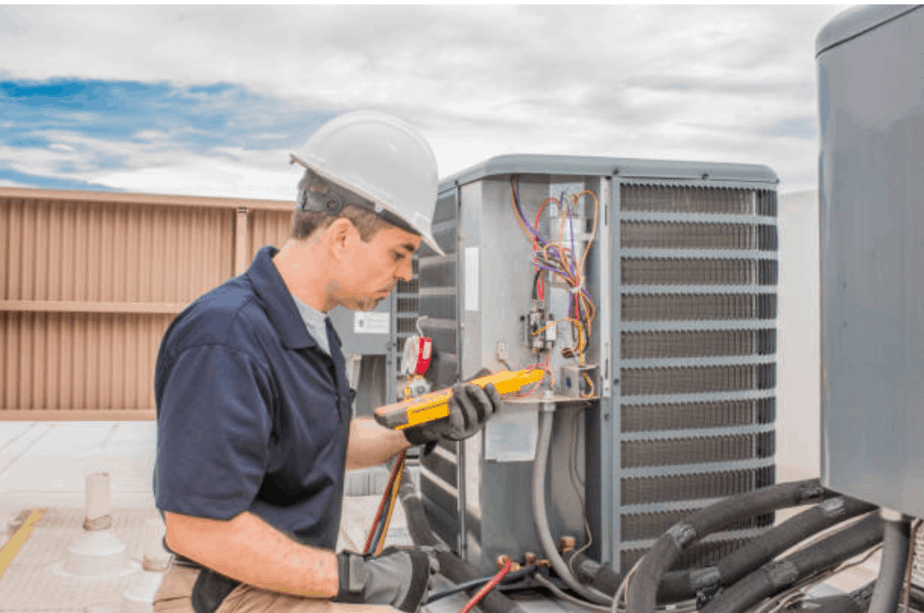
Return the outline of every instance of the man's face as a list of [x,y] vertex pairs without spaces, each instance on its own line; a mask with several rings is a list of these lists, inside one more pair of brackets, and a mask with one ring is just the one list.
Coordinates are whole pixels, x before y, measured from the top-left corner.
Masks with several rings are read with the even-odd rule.
[[378,232],[370,242],[365,243],[360,240],[357,233],[345,255],[342,268],[338,275],[338,287],[329,289],[342,305],[353,310],[370,311],[395,288],[399,280],[410,280],[413,276],[412,257],[420,245],[421,237],[392,226]]

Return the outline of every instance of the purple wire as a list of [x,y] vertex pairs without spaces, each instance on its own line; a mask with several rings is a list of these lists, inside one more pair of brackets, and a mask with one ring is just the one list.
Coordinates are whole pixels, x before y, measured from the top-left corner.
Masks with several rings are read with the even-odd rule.
[[517,185],[513,182],[514,199],[518,212],[524,224],[530,231],[539,243],[545,244],[546,242],[531,225],[526,218],[520,204]]
[[549,271],[555,273],[560,271],[556,269],[551,268],[544,265],[539,264],[535,264],[539,269]]
[[575,275],[574,261],[576,257],[574,238],[574,230],[573,226],[574,222],[573,210],[570,204],[568,205],[569,215],[569,226],[571,237],[571,245],[572,249],[571,252],[570,265],[572,279]]

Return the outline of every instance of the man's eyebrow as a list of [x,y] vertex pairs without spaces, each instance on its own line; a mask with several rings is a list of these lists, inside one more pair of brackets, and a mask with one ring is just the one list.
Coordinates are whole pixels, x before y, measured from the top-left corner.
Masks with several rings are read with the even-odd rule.
[[409,243],[406,243],[399,246],[403,248],[410,254],[415,253],[413,252],[417,249],[416,248],[413,244]]

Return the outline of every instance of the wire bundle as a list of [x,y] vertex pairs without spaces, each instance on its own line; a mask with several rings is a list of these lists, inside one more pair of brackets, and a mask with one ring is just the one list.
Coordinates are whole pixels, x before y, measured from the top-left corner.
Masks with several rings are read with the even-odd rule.
[[[591,334],[595,311],[594,303],[585,285],[585,268],[587,256],[596,234],[599,212],[599,201],[592,191],[584,190],[566,199],[564,194],[559,198],[548,198],[540,204],[534,223],[530,223],[525,214],[519,198],[517,177],[511,176],[511,204],[520,227],[532,242],[533,250],[533,263],[536,271],[532,286],[533,300],[544,300],[546,273],[550,272],[564,281],[570,288],[572,296],[567,317],[550,322],[531,334],[537,335],[549,327],[564,321],[570,322],[572,326],[572,338],[576,339],[574,346],[563,348],[562,355],[567,358],[578,357],[582,369],[585,365],[585,350]],[[590,197],[595,205],[592,230],[583,254],[578,262],[574,233],[574,213],[583,197]],[[542,215],[548,204],[556,204],[561,210],[558,241],[554,241],[544,236],[539,229]],[[589,391],[584,397],[594,396],[594,384],[585,369],[583,375],[589,387]],[[567,209],[569,236],[565,236],[566,214]]]
[[402,451],[398,456],[385,489],[372,526],[368,534],[363,553],[372,553],[378,556],[383,551],[388,529],[396,504],[406,462],[406,452]]

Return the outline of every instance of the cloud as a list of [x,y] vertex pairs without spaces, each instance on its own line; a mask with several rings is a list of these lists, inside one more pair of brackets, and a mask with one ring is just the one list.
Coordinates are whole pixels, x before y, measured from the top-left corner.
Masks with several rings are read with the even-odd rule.
[[[0,9],[0,78],[16,87],[48,87],[82,83],[85,89],[48,106],[19,104],[10,116],[0,90],[0,125],[17,125],[3,146],[44,150],[50,164],[60,163],[60,132],[77,131],[95,138],[84,145],[101,148],[114,167],[96,176],[128,186],[133,175],[151,186],[159,180],[195,191],[195,175],[210,176],[201,189],[218,189],[230,163],[241,171],[269,172],[254,183],[270,182],[276,153],[298,146],[324,119],[349,108],[372,107],[412,119],[433,143],[443,176],[502,152],[528,152],[766,163],[799,188],[812,187],[817,155],[814,36],[842,7],[832,6],[349,6],[258,6],[36,6]],[[197,169],[188,174],[177,167],[179,159]]]

